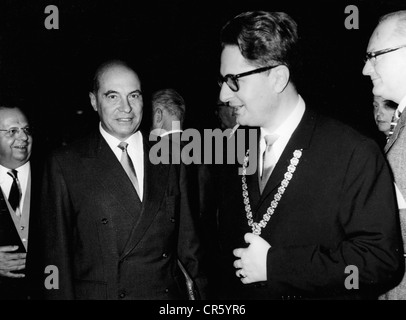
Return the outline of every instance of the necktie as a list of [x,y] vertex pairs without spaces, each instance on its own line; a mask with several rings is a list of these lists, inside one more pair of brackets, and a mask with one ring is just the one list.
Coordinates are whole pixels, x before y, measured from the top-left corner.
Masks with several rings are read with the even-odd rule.
[[20,200],[21,196],[20,185],[17,175],[17,170],[13,169],[9,171],[8,170],[8,175],[9,175],[13,178],[13,182],[11,187],[10,192],[8,199],[9,202],[14,211],[19,207]]
[[263,138],[265,139],[266,147],[263,153],[262,158],[262,174],[260,178],[260,191],[262,195],[262,193],[271,174],[275,166],[276,162],[276,158],[275,154],[272,149],[272,146],[274,143],[279,137],[278,135],[274,134],[270,135],[267,135]]
[[120,161],[123,167],[131,181],[138,195],[140,196],[140,193],[138,181],[134,167],[132,161],[127,152],[128,143],[124,142],[121,142],[118,146],[122,151],[122,155]]
[[402,113],[397,110],[395,110],[395,111],[392,118],[391,123],[390,129],[387,137],[387,141],[389,141],[389,139],[393,134],[398,121]]

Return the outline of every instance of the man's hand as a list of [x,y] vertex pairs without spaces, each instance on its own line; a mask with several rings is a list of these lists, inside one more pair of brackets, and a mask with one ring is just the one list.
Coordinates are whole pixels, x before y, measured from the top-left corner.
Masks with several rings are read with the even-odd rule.
[[240,259],[234,261],[234,267],[238,269],[236,272],[236,276],[241,278],[242,283],[246,284],[261,281],[267,281],[267,270],[266,266],[268,249],[271,247],[269,243],[259,236],[252,233],[246,233],[244,237],[245,242],[249,244],[248,248],[239,248],[234,250],[233,254]]
[[26,257],[26,253],[12,253],[18,249],[18,246],[0,246],[0,276],[12,278],[22,278],[26,275],[19,273],[12,273],[11,271],[21,270],[25,269]]

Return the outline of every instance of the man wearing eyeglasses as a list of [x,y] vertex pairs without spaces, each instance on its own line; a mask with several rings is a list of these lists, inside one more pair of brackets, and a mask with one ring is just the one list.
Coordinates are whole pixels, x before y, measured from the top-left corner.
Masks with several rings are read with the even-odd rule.
[[[221,38],[222,44],[220,74],[220,99],[234,108],[238,123],[244,128],[258,127],[258,153],[253,155],[246,149],[242,173],[238,173],[239,165],[225,165],[221,171],[219,220],[221,259],[221,282],[219,286],[220,297],[234,299],[356,299],[376,298],[386,289],[394,286],[403,270],[402,247],[394,194],[389,170],[377,144],[341,123],[315,113],[299,94],[294,82],[299,60],[297,27],[294,20],[283,12],[243,12],[223,26]],[[258,161],[258,170],[250,176],[246,170],[250,161]]]
[[[373,85],[373,94],[381,96],[385,99],[391,100],[398,104],[392,119],[391,127],[386,145],[384,150],[393,173],[396,191],[404,245],[404,250],[406,250],[406,144],[406,112],[404,112],[406,105],[406,11],[398,11],[386,15],[380,18],[378,25],[375,29],[369,41],[363,74],[371,77]],[[384,295],[382,299],[399,299],[406,300],[406,277],[404,277],[401,283],[395,288]]]
[[32,148],[32,137],[28,122],[24,114],[19,108],[2,105],[0,109],[0,230],[0,300],[7,299],[28,299],[26,276],[26,263],[31,200],[34,200],[31,193],[31,170],[30,159]]

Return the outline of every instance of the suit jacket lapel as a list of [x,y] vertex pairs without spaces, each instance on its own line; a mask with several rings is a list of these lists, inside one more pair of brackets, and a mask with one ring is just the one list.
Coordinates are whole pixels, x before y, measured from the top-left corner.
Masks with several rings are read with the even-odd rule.
[[[259,202],[260,198],[259,180],[258,173],[259,164],[260,158],[258,155],[257,157],[253,157],[257,162],[257,169],[254,174],[248,175],[246,177],[247,187],[249,191],[249,199],[251,204],[253,204],[253,209],[256,209],[255,208]],[[257,154],[259,154],[259,149],[260,129],[256,127],[257,131]],[[246,129],[247,133],[245,139],[246,144],[249,140],[250,142],[248,134],[250,130],[254,129],[252,128],[247,128],[243,127]],[[248,156],[251,160],[252,155]],[[250,152],[252,152],[251,149]]]
[[384,153],[386,154],[390,149],[394,143],[397,139],[399,135],[406,125],[406,114],[405,109],[403,113],[402,111],[401,117],[399,119],[394,131],[392,135],[387,143],[384,148]]
[[270,195],[275,193],[275,190],[280,184],[283,179],[291,160],[293,156],[294,151],[298,149],[306,149],[309,147],[312,134],[315,126],[316,120],[316,114],[311,111],[306,111],[303,117],[298,126],[292,135],[289,141],[281,155],[269,179],[259,200],[257,208],[261,206],[264,200],[268,198]]
[[131,232],[131,234],[123,252],[121,259],[128,255],[134,248],[142,238],[144,234],[154,219],[160,207],[164,197],[168,182],[168,177],[170,165],[164,165],[160,164],[156,165],[152,164],[149,160],[149,156],[150,144],[144,134],[143,136],[144,152],[144,191],[141,216],[135,224]]
[[137,194],[121,165],[111,149],[98,131],[89,141],[89,145],[83,156],[83,161],[93,173],[96,179],[116,200],[123,207],[123,214],[127,214],[129,221],[134,219],[133,211],[139,201]]

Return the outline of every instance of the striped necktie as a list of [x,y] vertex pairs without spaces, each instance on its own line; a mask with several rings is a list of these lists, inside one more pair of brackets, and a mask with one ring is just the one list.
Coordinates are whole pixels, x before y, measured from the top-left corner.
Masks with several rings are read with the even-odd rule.
[[13,169],[7,172],[7,174],[11,176],[13,180],[8,199],[9,202],[14,211],[18,208],[20,204],[21,194],[20,184],[18,178],[18,174],[17,170]]
[[134,168],[133,163],[127,152],[128,143],[124,142],[121,142],[118,146],[122,151],[122,155],[120,161],[123,167],[131,181],[136,191],[140,198],[141,199],[138,181],[135,169]]

